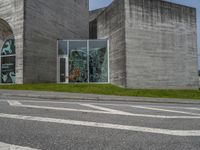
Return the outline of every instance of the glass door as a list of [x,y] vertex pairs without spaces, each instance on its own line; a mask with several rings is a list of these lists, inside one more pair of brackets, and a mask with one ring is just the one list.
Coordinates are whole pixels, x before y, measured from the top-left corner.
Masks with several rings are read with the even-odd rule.
[[59,77],[58,81],[60,82],[58,83],[68,83],[69,81],[68,66],[68,57],[59,57],[58,67],[59,71],[57,72],[59,72],[59,76],[57,77]]

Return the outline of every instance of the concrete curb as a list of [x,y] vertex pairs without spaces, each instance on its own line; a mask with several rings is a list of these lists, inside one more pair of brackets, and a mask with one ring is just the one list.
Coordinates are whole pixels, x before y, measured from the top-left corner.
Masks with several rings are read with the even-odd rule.
[[111,101],[130,102],[139,102],[158,103],[165,103],[184,104],[199,104],[200,106],[200,100],[196,100],[178,99],[160,98],[155,98],[137,97],[119,96],[111,96],[103,95],[87,94],[73,93],[55,92],[51,92],[29,91],[25,91],[7,90],[0,90],[0,97],[3,98],[15,97],[28,98],[48,99],[51,100],[60,100],[58,101],[65,100],[71,100],[69,101],[75,100],[79,100],[96,101]]

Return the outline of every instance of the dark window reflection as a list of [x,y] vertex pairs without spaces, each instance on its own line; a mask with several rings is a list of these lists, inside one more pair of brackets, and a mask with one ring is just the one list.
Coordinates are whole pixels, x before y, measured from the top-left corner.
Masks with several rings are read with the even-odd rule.
[[62,83],[66,81],[66,69],[65,71],[66,67],[66,59],[64,58],[60,58],[60,82]]
[[1,60],[1,82],[4,83],[15,83],[16,78],[15,71],[15,56],[11,56],[9,57],[2,57]]
[[58,44],[58,54],[61,55],[67,55],[67,41],[59,41]]

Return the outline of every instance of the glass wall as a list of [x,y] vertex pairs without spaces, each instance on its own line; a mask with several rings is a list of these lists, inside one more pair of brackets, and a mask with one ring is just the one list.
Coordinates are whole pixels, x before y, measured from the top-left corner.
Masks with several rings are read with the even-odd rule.
[[87,41],[70,41],[69,44],[69,83],[84,82],[88,82],[88,63],[87,45]]
[[95,82],[99,83],[100,82],[105,83],[109,81],[108,79],[109,74],[108,69],[109,71],[108,64],[108,51],[107,40],[59,40],[58,43],[58,73],[59,73],[58,77],[58,82],[63,83],[84,83]]
[[89,44],[89,81],[92,82],[108,82],[108,55],[107,46],[107,42],[103,41],[90,41]]
[[14,83],[16,82],[15,65],[15,43],[14,39],[6,39],[1,49],[1,83]]

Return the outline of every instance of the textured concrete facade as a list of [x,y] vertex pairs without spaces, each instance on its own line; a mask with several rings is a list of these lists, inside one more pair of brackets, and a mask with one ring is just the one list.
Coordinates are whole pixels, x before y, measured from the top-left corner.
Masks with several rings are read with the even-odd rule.
[[57,57],[56,46],[57,39],[84,39],[88,38],[89,34],[88,28],[89,24],[88,0],[44,0],[25,0],[25,26],[24,49],[24,83],[37,83],[46,82],[44,83],[52,82],[56,82],[56,61]]
[[101,13],[95,11],[90,13],[91,18],[91,22],[92,21],[95,15],[99,14],[96,20],[97,26],[97,38],[99,39],[103,38],[107,38],[109,39],[110,47],[110,82],[121,86],[126,86],[126,69],[125,44],[125,18],[124,20],[125,15],[124,12],[125,12],[124,8],[125,8],[123,1],[119,0],[118,0],[116,1],[115,1],[107,8],[102,12],[99,12]]
[[[56,82],[56,75],[57,43],[57,39],[61,38],[70,39],[77,39],[88,38],[89,34],[88,28],[89,24],[88,4],[88,0],[45,0],[0,0],[0,28],[1,32],[0,37],[3,38],[3,34],[13,33],[15,41],[16,53],[16,83],[20,84],[25,83],[52,82]],[[0,42],[1,46],[2,46],[4,38]]]
[[[0,0],[0,24],[2,25],[0,30],[2,30],[8,24],[14,35],[15,40],[16,52],[16,83],[20,83],[19,84],[23,83],[23,48],[24,44],[23,40],[24,28],[24,0]],[[2,47],[2,42],[1,45]]]
[[99,38],[108,37],[110,41],[111,69],[111,82],[115,84],[127,87],[138,88],[181,88],[189,89],[198,88],[197,38],[196,27],[196,12],[194,8],[184,6],[158,0],[147,0],[143,1],[139,0],[115,0],[110,6],[97,16],[97,37]]
[[49,82],[56,83],[56,75],[57,71],[56,67],[57,53],[57,39],[63,38],[64,39],[87,39],[89,36],[89,23],[88,0],[31,0],[0,0],[0,41],[1,47],[5,39],[2,39],[3,35],[6,31],[14,34],[16,50],[16,83],[20,84],[25,83],[45,83]]
[[126,16],[126,52],[127,82],[127,86],[130,87],[132,86],[140,88],[198,88],[198,80],[197,71],[198,69],[197,62],[196,17],[195,9],[158,0],[151,1],[147,0],[143,1],[139,0],[127,0],[125,4]]
[[101,14],[105,9],[106,8],[102,8],[92,11],[90,11],[89,16],[90,16],[89,20],[90,18],[89,27],[89,31],[90,29],[89,35],[90,39],[97,39],[97,15],[98,17],[100,13]]

